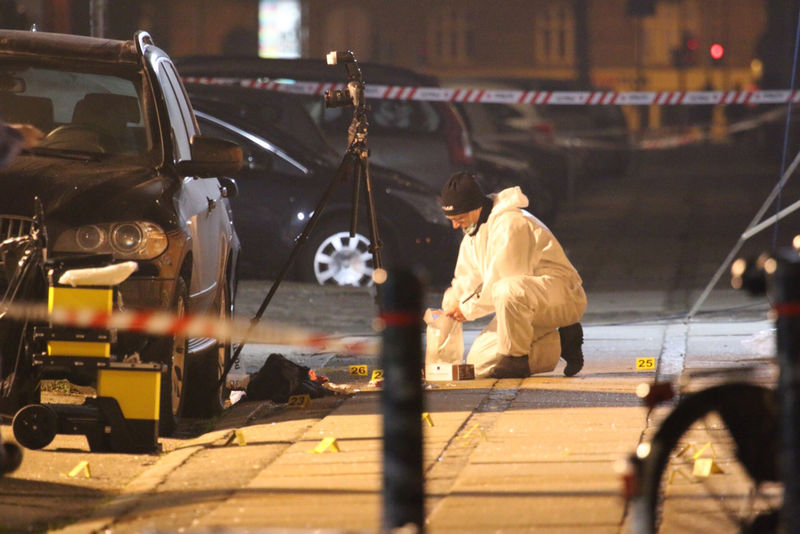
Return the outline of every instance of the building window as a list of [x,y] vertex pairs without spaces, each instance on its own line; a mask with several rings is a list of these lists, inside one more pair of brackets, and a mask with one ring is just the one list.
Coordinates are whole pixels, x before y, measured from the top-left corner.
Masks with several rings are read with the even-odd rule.
[[570,2],[550,1],[542,9],[537,12],[534,24],[534,53],[537,64],[556,66],[571,66],[574,62],[575,21]]
[[258,56],[263,57],[280,57],[291,58],[300,57],[301,53],[300,31],[301,27],[301,6],[299,0],[260,0],[259,7],[259,47]]
[[453,65],[460,65],[468,63],[472,55],[471,45],[472,41],[472,31],[468,15],[461,6],[453,5],[439,5],[429,11],[426,40],[427,46],[427,61],[432,64]]

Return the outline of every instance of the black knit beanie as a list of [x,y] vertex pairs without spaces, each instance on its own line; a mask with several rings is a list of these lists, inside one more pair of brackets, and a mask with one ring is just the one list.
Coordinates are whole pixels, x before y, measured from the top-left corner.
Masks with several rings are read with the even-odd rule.
[[447,216],[453,216],[468,212],[478,208],[482,207],[487,198],[475,179],[474,175],[464,172],[453,173],[443,187],[441,193],[440,200],[442,208]]

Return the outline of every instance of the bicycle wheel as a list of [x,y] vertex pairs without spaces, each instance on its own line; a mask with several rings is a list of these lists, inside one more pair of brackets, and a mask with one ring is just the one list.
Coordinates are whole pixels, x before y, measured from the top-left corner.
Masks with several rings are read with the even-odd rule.
[[663,532],[771,532],[770,525],[775,523],[782,498],[782,488],[776,483],[778,442],[777,405],[774,391],[754,384],[733,383],[711,387],[684,397],[661,424],[651,443],[649,452],[642,460],[639,473],[639,494],[634,503],[633,512],[634,532],[648,533]]

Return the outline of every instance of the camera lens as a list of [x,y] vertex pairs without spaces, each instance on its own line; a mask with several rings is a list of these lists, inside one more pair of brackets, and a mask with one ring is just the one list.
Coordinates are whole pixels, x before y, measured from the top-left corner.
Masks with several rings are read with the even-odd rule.
[[325,105],[330,108],[349,106],[353,104],[352,98],[348,90],[334,90],[332,91],[327,91],[324,96]]

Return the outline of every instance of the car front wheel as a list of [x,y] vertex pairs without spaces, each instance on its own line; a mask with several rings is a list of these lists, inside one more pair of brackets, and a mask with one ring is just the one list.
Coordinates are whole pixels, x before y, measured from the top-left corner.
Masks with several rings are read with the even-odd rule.
[[[210,347],[193,356],[187,363],[187,372],[189,388],[185,393],[185,406],[184,415],[196,417],[211,417],[220,414],[230,393],[224,382],[220,387],[219,381],[232,356],[231,341],[218,341]],[[216,301],[219,319],[223,322],[231,319],[233,308],[231,302],[229,285],[225,281]]]
[[[166,354],[163,361],[166,368],[162,374],[159,423],[159,434],[166,436],[172,435],[176,429],[183,407],[186,371],[185,365],[188,349],[188,337],[183,333],[178,332],[162,341]],[[182,318],[186,312],[186,304],[188,300],[188,286],[184,278],[178,278],[173,295],[171,310],[176,318]]]
[[333,231],[324,228],[319,231],[318,236],[313,235],[306,245],[306,249],[301,260],[302,279],[316,282],[322,285],[328,284],[332,285],[364,287],[373,285],[372,275],[374,270],[374,263],[372,254],[369,249],[370,239],[361,232],[356,232],[352,238],[348,230]]

